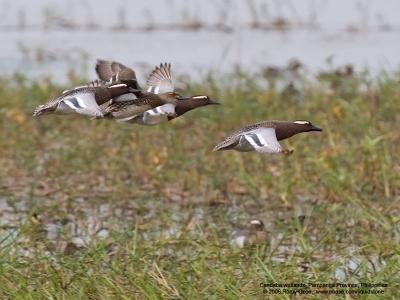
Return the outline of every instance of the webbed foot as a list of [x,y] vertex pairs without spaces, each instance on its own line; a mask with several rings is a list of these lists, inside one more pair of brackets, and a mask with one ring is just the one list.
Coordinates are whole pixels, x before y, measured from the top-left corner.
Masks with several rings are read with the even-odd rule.
[[293,149],[285,149],[281,152],[286,155],[290,155],[295,151]]

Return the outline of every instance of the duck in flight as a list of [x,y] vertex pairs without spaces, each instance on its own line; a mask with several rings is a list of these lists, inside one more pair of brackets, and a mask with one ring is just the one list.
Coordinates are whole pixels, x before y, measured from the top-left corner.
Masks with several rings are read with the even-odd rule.
[[[104,115],[108,116],[120,121],[145,125],[153,125],[162,123],[171,120],[184,114],[189,111],[202,106],[220,104],[204,95],[185,97],[178,94],[175,89],[175,85],[173,77],[171,73],[171,65],[166,63],[158,65],[150,74],[146,82],[147,88],[143,91],[138,84],[135,72],[130,68],[118,62],[102,60],[98,60],[95,69],[98,76],[101,80],[109,82],[114,80],[117,83],[124,83],[130,85],[135,91],[129,95],[124,95],[103,106]],[[158,105],[140,113],[130,106],[149,101],[146,99],[155,99],[162,98],[170,99],[170,102]]]
[[39,116],[47,114],[70,114],[74,113],[83,115],[94,118],[99,118],[104,116],[103,112],[100,106],[114,98],[129,93],[131,89],[127,84],[120,84],[108,85],[103,82],[95,81],[85,86],[82,86],[69,90],[64,91],[61,95],[48,100],[45,104],[39,105],[34,111],[33,116]]
[[283,149],[279,142],[292,136],[303,132],[318,131],[322,131],[322,129],[315,126],[310,121],[297,120],[299,121],[266,121],[246,126],[234,132],[223,140],[223,141],[215,146],[213,151],[234,150],[241,152],[256,151],[263,154],[290,153],[293,151]]

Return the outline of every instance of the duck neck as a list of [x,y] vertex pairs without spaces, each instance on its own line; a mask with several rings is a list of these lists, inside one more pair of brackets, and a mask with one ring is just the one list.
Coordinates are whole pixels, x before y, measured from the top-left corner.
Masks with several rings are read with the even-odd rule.
[[286,123],[283,123],[277,124],[275,131],[276,132],[277,140],[283,140],[288,138],[299,133],[303,132],[303,130],[297,126],[290,122]]
[[177,115],[182,115],[187,112],[200,106],[201,106],[205,105],[197,99],[190,98],[188,99],[178,101],[178,103],[175,109]]

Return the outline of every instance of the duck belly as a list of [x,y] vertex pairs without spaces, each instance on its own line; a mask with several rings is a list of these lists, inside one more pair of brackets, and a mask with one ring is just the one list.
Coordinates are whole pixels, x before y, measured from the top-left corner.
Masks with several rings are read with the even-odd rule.
[[139,119],[141,119],[142,124],[147,125],[154,125],[169,121],[168,120],[168,117],[175,117],[176,115],[175,109],[175,105],[171,104],[165,104],[149,110],[148,110],[143,113],[143,117]]
[[169,121],[168,120],[168,115],[166,114],[156,114],[152,115],[146,112],[145,112],[140,120],[141,120],[142,124],[147,125],[154,125]]

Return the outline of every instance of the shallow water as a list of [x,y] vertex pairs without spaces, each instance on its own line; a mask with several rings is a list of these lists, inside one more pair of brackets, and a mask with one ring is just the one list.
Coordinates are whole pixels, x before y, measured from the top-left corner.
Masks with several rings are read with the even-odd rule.
[[186,73],[196,78],[210,70],[229,72],[237,65],[249,70],[256,70],[268,65],[286,65],[291,58],[298,58],[313,72],[327,67],[327,58],[332,57],[335,65],[350,63],[361,69],[366,67],[375,72],[382,70],[395,70],[400,64],[399,52],[400,48],[400,23],[395,12],[400,9],[398,1],[310,1],[271,1],[266,4],[261,1],[223,1],[217,8],[213,1],[155,1],[151,4],[122,1],[107,2],[87,1],[83,2],[72,0],[57,4],[51,1],[41,0],[31,4],[18,0],[12,3],[7,11],[3,11],[0,23],[0,37],[2,44],[0,51],[0,69],[2,74],[10,74],[18,71],[33,77],[47,74],[57,81],[64,81],[66,71],[74,69],[80,74],[82,62],[88,62],[88,77],[94,78],[92,67],[96,58],[116,59],[137,68],[142,78],[150,68],[161,61],[171,61],[177,74]]

